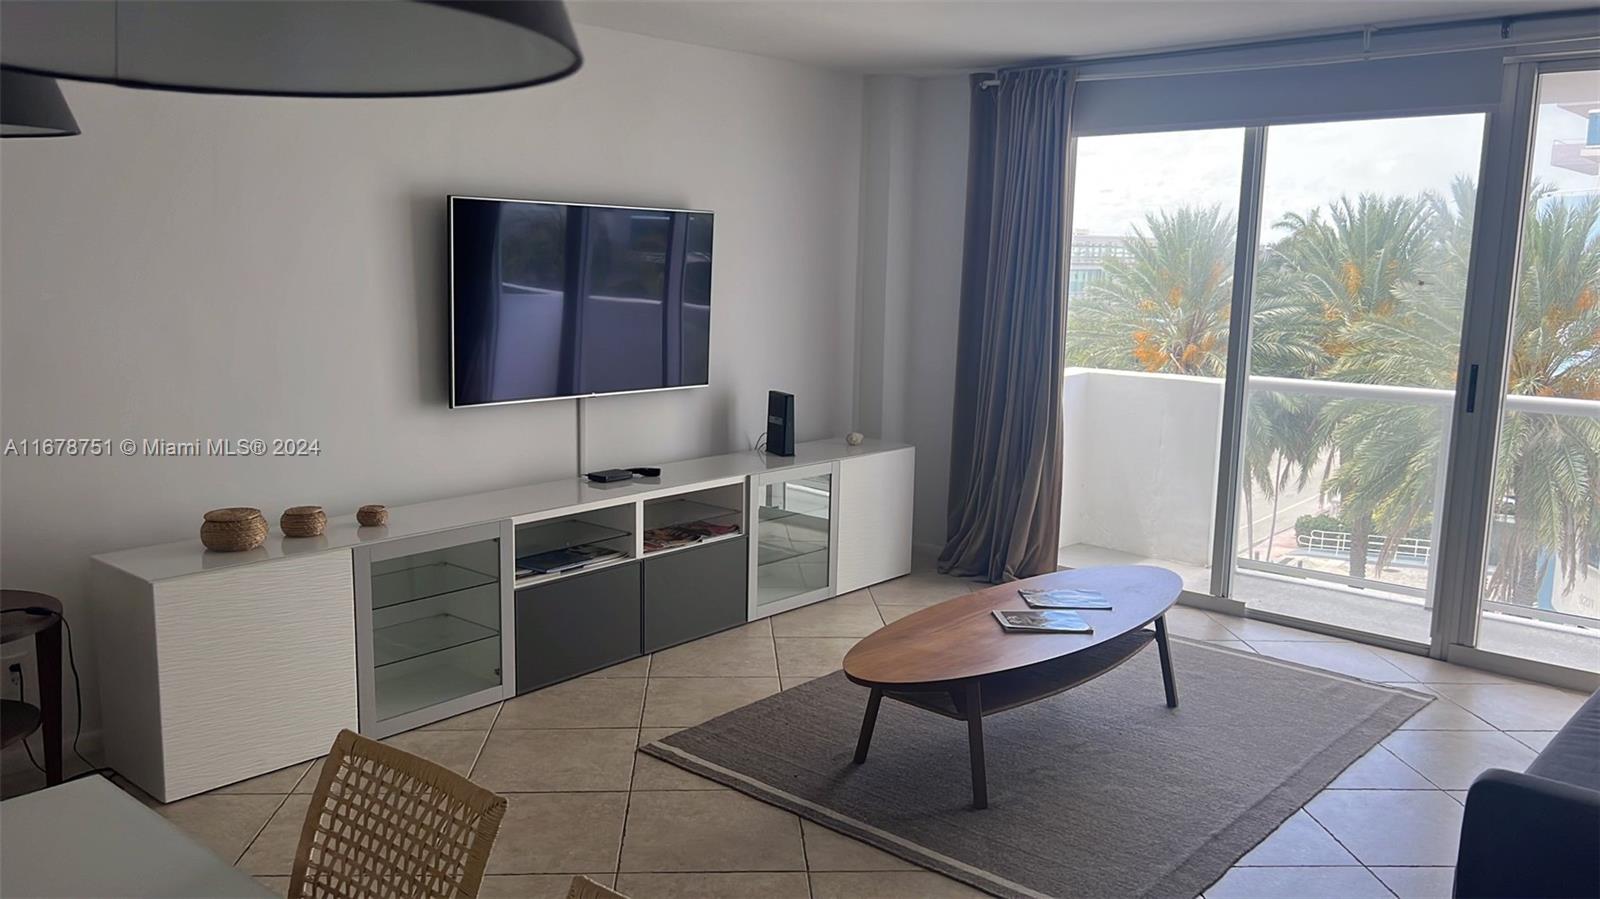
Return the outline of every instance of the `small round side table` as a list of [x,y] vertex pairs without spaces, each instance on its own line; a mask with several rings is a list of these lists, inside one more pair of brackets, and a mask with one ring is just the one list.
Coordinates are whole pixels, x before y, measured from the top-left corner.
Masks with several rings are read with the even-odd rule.
[[21,701],[0,700],[0,747],[8,747],[43,727],[46,782],[51,786],[61,783],[63,772],[62,741],[62,683],[61,640],[63,615],[60,601],[48,595],[32,591],[5,589],[0,591],[0,644],[33,637],[38,675],[39,708]]

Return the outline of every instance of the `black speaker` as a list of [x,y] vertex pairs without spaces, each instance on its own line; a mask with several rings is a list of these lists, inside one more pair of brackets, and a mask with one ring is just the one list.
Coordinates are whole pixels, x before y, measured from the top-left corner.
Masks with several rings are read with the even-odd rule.
[[769,391],[766,437],[766,448],[768,453],[784,456],[794,456],[794,395],[778,391]]

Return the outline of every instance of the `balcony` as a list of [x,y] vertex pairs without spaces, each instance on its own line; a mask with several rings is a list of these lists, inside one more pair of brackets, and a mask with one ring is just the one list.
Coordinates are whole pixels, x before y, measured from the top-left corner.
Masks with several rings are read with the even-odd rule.
[[[1178,571],[1190,591],[1209,593],[1223,388],[1221,379],[1073,367],[1066,372],[1063,395],[1066,430],[1060,561],[1065,566],[1144,562]],[[1347,412],[1355,401],[1427,423],[1436,415],[1438,448],[1417,455],[1432,459],[1432,469],[1414,476],[1413,483],[1433,484],[1417,500],[1427,511],[1406,534],[1368,534],[1365,564],[1353,564],[1354,535],[1340,523],[1337,491],[1326,489],[1338,476],[1342,461],[1328,452],[1273,494],[1256,483],[1239,513],[1231,597],[1254,609],[1417,642],[1427,642],[1431,627],[1431,586],[1437,564],[1437,510],[1453,392],[1278,378],[1254,377],[1246,393],[1251,406],[1269,396],[1319,397],[1343,402]],[[1510,587],[1500,583],[1485,604],[1478,645],[1485,650],[1589,670],[1600,670],[1600,569],[1541,563],[1542,578]],[[1512,395],[1506,399],[1506,418],[1548,416],[1600,419],[1600,402]],[[1507,500],[1497,511],[1490,534],[1490,578],[1516,524],[1515,504]],[[1255,456],[1271,460],[1279,457],[1272,446],[1256,445]],[[1245,439],[1270,440],[1259,432],[1248,432]]]

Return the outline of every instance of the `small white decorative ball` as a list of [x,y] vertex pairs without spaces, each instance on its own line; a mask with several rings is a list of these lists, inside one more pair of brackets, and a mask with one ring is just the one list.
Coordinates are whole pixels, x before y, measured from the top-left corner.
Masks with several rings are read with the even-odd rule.
[[852,446],[859,446],[864,440],[864,435],[859,432],[850,432],[846,438],[847,443]]

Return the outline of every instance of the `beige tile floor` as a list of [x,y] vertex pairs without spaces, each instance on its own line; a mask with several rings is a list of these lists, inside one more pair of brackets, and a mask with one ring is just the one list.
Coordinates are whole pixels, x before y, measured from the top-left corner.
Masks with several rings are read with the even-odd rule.
[[[572,873],[584,873],[637,898],[933,899],[982,895],[972,889],[634,751],[641,744],[836,669],[848,647],[886,622],[971,589],[970,583],[923,572],[709,637],[390,739],[392,743],[438,761],[509,797],[510,807],[491,859],[485,897],[563,897]],[[1477,772],[1491,766],[1521,769],[1581,702],[1581,695],[1266,623],[1178,607],[1168,618],[1174,633],[1434,693],[1435,701],[1353,766],[1205,892],[1208,899],[1448,896],[1464,792]],[[284,886],[318,766],[305,763],[157,809],[201,841],[276,889]]]

